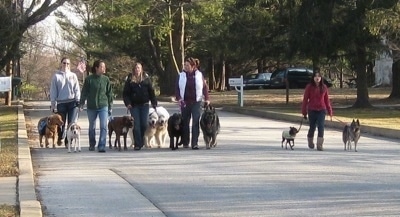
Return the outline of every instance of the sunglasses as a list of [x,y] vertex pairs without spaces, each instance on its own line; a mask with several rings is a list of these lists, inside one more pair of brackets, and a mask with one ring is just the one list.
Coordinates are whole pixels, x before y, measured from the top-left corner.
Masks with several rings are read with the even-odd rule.
[[62,64],[65,65],[69,65],[70,63],[63,62]]

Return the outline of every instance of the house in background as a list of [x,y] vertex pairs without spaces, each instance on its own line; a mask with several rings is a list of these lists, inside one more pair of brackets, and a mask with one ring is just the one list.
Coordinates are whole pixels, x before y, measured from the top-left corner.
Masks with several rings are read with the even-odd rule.
[[384,52],[386,53],[382,53],[375,61],[375,64],[373,69],[375,76],[375,85],[373,86],[391,86],[392,84],[392,68],[393,60],[389,53]]

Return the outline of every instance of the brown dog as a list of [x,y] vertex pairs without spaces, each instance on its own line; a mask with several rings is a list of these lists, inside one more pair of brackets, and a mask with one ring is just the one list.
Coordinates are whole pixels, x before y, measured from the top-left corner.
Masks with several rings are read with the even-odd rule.
[[49,116],[41,118],[38,123],[38,127],[39,137],[40,147],[43,147],[42,138],[45,137],[45,144],[47,149],[49,146],[49,140],[51,137],[52,141],[53,148],[55,148],[55,144],[57,140],[59,127],[61,127],[64,123],[60,114],[54,114]]
[[131,116],[124,116],[120,117],[111,117],[108,124],[109,145],[109,148],[112,149],[111,138],[113,132],[115,131],[116,136],[114,144],[114,147],[117,147],[117,142],[118,144],[118,150],[121,151],[121,149],[120,136],[123,135],[124,143],[124,150],[127,150],[126,140],[128,131],[129,131],[129,128],[133,128],[133,117]]

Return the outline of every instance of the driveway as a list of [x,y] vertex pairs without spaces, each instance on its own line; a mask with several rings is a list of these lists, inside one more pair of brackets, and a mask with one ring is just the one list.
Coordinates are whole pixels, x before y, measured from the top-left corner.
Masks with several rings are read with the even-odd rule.
[[[326,128],[324,152],[307,149],[306,136],[308,126],[303,126],[295,141],[295,150],[286,150],[281,148],[281,131],[291,126],[298,127],[298,123],[283,122],[242,115],[218,110],[222,127],[218,140],[218,147],[206,151],[201,134],[199,140],[200,150],[182,149],[172,151],[165,146],[160,149],[129,150],[120,152],[107,149],[107,153],[88,152],[87,123],[86,111],[80,114],[79,123],[83,128],[81,153],[67,153],[66,148],[47,149],[38,147],[38,141],[32,151],[32,157],[37,178],[37,192],[41,199],[45,216],[183,216],[214,216],[218,217],[239,216],[397,216],[400,211],[400,148],[398,140],[388,139],[363,134],[359,142],[358,152],[344,151],[340,131]],[[48,105],[35,102],[28,102],[31,107],[28,111],[32,123],[36,123],[41,117],[49,113]],[[117,101],[113,111],[115,115],[126,115],[126,110],[121,101]],[[170,103],[159,103],[172,113],[177,111],[177,105]]]

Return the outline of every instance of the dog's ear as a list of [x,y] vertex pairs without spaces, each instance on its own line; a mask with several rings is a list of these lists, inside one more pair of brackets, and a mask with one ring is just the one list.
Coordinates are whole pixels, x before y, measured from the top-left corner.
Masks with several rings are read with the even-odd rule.
[[357,119],[356,123],[357,121],[357,125],[360,125],[359,119]]

